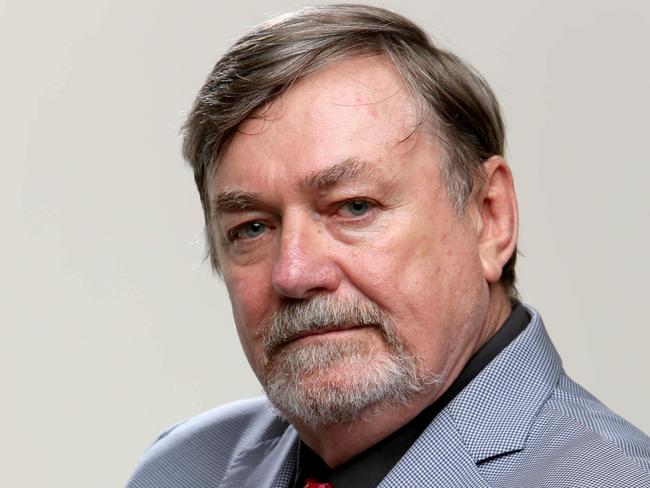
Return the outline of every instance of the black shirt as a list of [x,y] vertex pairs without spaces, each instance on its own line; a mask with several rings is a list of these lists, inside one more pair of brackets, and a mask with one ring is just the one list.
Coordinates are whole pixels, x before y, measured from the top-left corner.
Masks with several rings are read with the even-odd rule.
[[303,442],[299,440],[296,471],[293,488],[303,488],[307,478],[315,478],[322,482],[329,481],[336,488],[375,488],[396,464],[441,410],[509,344],[524,330],[530,320],[529,312],[518,302],[513,307],[511,314],[501,327],[469,360],[455,381],[435,402],[426,408],[408,423],[390,435],[340,466],[333,469],[329,468],[322,459]]

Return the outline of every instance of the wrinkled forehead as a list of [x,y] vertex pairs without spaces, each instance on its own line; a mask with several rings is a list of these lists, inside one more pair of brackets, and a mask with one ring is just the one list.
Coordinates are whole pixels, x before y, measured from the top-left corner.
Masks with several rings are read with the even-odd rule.
[[410,92],[397,69],[383,56],[356,56],[333,64],[301,79],[281,95],[260,106],[236,128],[220,149],[217,165],[224,159],[234,138],[239,135],[248,136],[261,135],[271,130],[274,124],[283,124],[288,130],[284,133],[292,134],[290,144],[298,140],[308,140],[312,135],[306,133],[315,127],[304,122],[318,119],[320,131],[326,131],[347,124],[355,133],[350,136],[368,137],[372,134],[380,136],[388,147],[407,146],[406,142],[422,124],[423,118],[418,101]]

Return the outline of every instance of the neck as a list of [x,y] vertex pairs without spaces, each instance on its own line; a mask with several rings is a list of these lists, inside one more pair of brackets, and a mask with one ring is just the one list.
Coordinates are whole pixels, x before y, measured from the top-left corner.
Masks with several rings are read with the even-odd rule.
[[407,404],[381,408],[363,415],[356,421],[318,426],[306,425],[298,420],[291,422],[297,430],[302,441],[306,443],[331,469],[343,464],[388,436],[409,422],[432,402],[424,398],[413,399]]
[[381,408],[376,408],[354,421],[342,423],[315,426],[303,423],[298,419],[289,419],[297,430],[301,439],[330,467],[335,468],[374,445],[409,422],[428,406],[434,403],[454,382],[471,356],[493,336],[511,313],[511,305],[501,286],[490,287],[490,299],[482,324],[478,328],[476,338],[446,373],[444,382],[433,385],[429,389],[414,397],[408,403],[397,405],[388,405]]

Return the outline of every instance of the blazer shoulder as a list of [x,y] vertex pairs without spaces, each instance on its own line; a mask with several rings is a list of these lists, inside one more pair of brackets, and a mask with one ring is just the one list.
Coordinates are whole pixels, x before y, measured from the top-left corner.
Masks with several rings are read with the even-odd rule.
[[127,484],[127,488],[157,488],[177,486],[214,486],[211,484],[201,484],[201,480],[220,480],[232,462],[243,451],[257,445],[281,436],[288,429],[288,424],[275,414],[265,397],[239,401],[216,408],[180,422],[163,432],[146,451]]
[[621,455],[639,465],[645,472],[650,474],[650,438],[643,432],[608,408],[584,388],[563,374],[546,406],[549,411],[563,416],[568,420],[590,433],[603,444],[610,444],[620,451]]
[[546,488],[550,486],[563,486],[580,487],[605,486],[614,488],[641,487],[650,488],[650,438],[631,424],[614,413],[584,389],[563,373],[548,399],[542,404],[529,428],[525,428],[526,440],[522,448],[480,462],[480,469],[485,479],[495,486],[525,486],[531,488]]

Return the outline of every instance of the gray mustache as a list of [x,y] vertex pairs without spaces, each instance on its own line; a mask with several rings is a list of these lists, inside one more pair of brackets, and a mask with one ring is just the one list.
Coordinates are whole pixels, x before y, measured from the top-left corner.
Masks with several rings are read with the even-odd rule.
[[392,328],[390,318],[379,306],[370,300],[357,298],[352,300],[341,301],[330,296],[323,296],[319,295],[305,301],[298,301],[286,303],[265,321],[261,329],[263,350],[267,359],[274,355],[280,347],[293,337],[327,328],[331,329],[367,326],[374,326],[382,333],[389,342],[393,342]]

